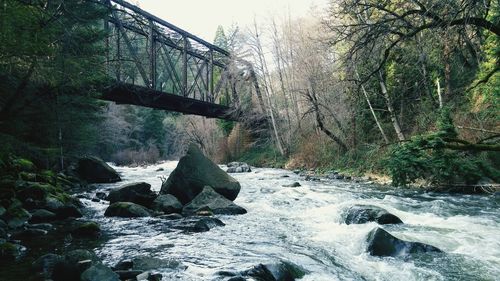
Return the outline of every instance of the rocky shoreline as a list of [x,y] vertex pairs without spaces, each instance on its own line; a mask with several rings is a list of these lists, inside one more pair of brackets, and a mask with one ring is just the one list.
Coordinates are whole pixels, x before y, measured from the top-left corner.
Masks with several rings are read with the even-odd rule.
[[[86,211],[79,199],[71,195],[83,190],[92,195],[88,200],[109,204],[103,216],[134,219],[140,217],[151,217],[169,231],[177,230],[187,234],[205,232],[217,227],[223,227],[227,224],[220,220],[216,215],[243,215],[248,211],[233,202],[240,190],[240,184],[206,157],[196,146],[191,146],[167,180],[163,178],[161,190],[158,194],[152,191],[150,184],[143,182],[126,184],[106,192],[95,190],[91,184],[118,182],[121,176],[105,163],[95,157],[83,157],[64,173],[57,174],[37,169],[30,161],[23,159],[12,159],[5,165],[0,182],[0,258],[2,262],[0,273],[11,280],[84,280],[88,281],[143,280],[162,280],[162,275],[155,271],[160,268],[183,269],[184,265],[177,261],[145,257],[117,260],[113,266],[105,265],[92,250],[108,239],[97,223],[83,218]],[[431,245],[399,239],[379,226],[369,233],[366,239],[368,253],[373,256],[387,256],[406,259],[417,253],[443,253],[440,249]],[[218,272],[214,280],[235,281],[251,278],[267,281],[295,280],[307,274],[307,270],[288,261],[278,261],[272,264],[259,264],[249,269],[229,272]],[[379,207],[367,205],[355,205],[344,209],[341,217],[344,224],[362,224],[374,222],[380,225],[405,223],[399,218]],[[333,171],[327,174],[314,171],[293,170],[304,181],[350,181],[377,184],[370,178],[358,178]],[[251,167],[242,162],[228,165],[228,173],[246,173],[251,171]],[[302,186],[299,181],[282,186],[286,188],[296,188]]]

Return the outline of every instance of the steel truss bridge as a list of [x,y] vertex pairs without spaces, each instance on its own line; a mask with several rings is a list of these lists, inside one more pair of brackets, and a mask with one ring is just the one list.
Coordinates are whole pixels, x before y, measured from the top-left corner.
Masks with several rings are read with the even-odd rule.
[[121,0],[103,0],[110,8],[109,16],[104,22],[104,27],[107,32],[106,45],[106,65],[108,74],[114,82],[104,89],[102,99],[122,104],[130,104],[215,118],[231,120],[237,120],[239,114],[235,108],[239,101],[229,68],[230,54],[226,51],[143,10],[136,6]]

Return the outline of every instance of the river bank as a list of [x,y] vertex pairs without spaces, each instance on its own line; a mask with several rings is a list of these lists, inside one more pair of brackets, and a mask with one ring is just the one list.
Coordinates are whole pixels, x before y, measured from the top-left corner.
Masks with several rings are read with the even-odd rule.
[[[2,268],[2,276],[8,276],[9,280],[35,280],[30,270],[32,262],[48,252],[63,255],[74,250],[87,250],[95,253],[98,259],[108,268],[116,267],[119,262],[128,260],[138,264],[148,264],[150,270],[162,275],[164,280],[227,280],[253,270],[263,264],[288,266],[301,272],[302,280],[437,280],[495,280],[500,263],[500,246],[495,235],[500,229],[498,196],[472,195],[450,195],[419,190],[397,189],[358,179],[337,179],[311,174],[271,168],[252,168],[252,172],[230,174],[241,183],[241,191],[235,202],[249,212],[240,216],[216,215],[212,217],[224,223],[203,232],[188,232],[177,226],[185,220],[171,221],[162,217],[120,218],[104,216],[110,202],[98,198],[121,186],[137,182],[147,182],[155,193],[159,192],[164,179],[171,174],[178,162],[170,161],[153,165],[134,167],[114,167],[123,181],[114,183],[94,184],[74,190],[74,196],[81,200],[83,217],[76,221],[93,221],[100,226],[100,236],[92,238],[71,237],[54,223],[56,230],[54,236],[41,236],[28,245],[30,251],[18,262],[9,263],[8,269]],[[367,252],[367,236],[379,225],[374,222],[359,224],[345,224],[345,212],[356,205],[377,206],[399,217],[404,223],[382,227],[398,238],[433,245],[445,252],[436,254],[416,254],[403,258],[374,257]]]

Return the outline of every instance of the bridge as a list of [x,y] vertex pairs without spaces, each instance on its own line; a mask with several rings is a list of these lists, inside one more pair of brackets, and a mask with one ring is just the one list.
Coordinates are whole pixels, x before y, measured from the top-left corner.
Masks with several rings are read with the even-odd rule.
[[108,17],[104,22],[104,27],[108,35],[106,39],[106,64],[108,76],[115,82],[104,88],[102,99],[122,104],[129,104],[184,113],[229,120],[237,120],[239,114],[236,108],[239,102],[230,71],[230,54],[226,51],[143,10],[136,6],[121,0],[105,0],[111,11]]

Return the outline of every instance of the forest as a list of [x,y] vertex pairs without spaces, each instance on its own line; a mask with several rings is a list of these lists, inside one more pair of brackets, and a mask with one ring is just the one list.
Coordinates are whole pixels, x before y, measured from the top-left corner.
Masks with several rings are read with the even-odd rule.
[[240,160],[252,165],[296,169],[340,170],[355,174],[372,173],[390,176],[394,185],[468,185],[498,183],[500,179],[500,123],[499,117],[500,69],[500,6],[498,1],[454,0],[331,0],[327,9],[311,8],[308,16],[293,19],[285,13],[271,16],[264,21],[255,21],[252,27],[219,27],[212,43],[232,53],[232,70],[242,78],[234,86],[241,98],[240,108],[245,116],[240,123],[105,102],[98,99],[100,85],[107,80],[103,22],[110,9],[99,1],[45,1],[1,0],[0,12],[0,164],[14,155],[31,159],[41,168],[62,170],[75,158],[82,155],[95,155],[119,165],[141,165],[167,159],[179,159],[191,141],[198,144],[206,154],[219,163]]

